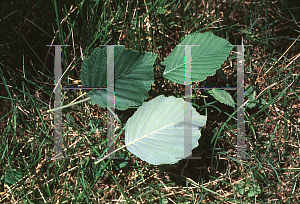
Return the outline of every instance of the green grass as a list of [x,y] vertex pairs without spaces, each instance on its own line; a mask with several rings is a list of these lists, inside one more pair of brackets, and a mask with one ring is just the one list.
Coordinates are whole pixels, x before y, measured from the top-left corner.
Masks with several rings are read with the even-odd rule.
[[[215,0],[205,1],[112,1],[53,1],[48,2],[32,1],[0,1],[0,24],[0,67],[0,82],[1,148],[0,203],[179,203],[299,203],[300,156],[299,147],[300,110],[299,61],[299,6],[297,2],[283,3],[285,1],[219,1]],[[106,110],[86,102],[63,109],[63,151],[69,159],[61,160],[50,160],[46,158],[54,156],[53,147],[53,113],[45,112],[54,106],[54,48],[45,46],[52,44],[69,44],[62,51],[62,67],[65,72],[61,85],[71,87],[80,85],[80,72],[82,60],[90,55],[93,50],[100,45],[109,44],[121,44],[134,50],[152,52],[159,55],[154,67],[155,82],[149,93],[150,99],[162,94],[180,97],[184,94],[184,86],[169,82],[161,76],[161,63],[184,36],[190,33],[210,31],[234,44],[241,44],[254,45],[245,49],[245,83],[253,85],[258,96],[266,100],[267,104],[259,108],[245,109],[247,155],[249,160],[236,159],[236,115],[233,109],[217,102],[204,91],[197,91],[196,96],[203,96],[192,100],[199,113],[208,115],[208,121],[194,154],[203,158],[199,160],[182,160],[175,165],[155,166],[147,164],[124,149],[119,152],[119,156],[128,157],[125,161],[105,160],[95,166],[94,161],[106,154]],[[231,86],[236,86],[236,48],[231,56],[222,67],[227,76],[228,81],[222,80],[215,75],[207,80],[222,86],[227,83]],[[133,114],[136,108],[131,108],[125,111],[115,111],[118,116],[115,134],[117,138],[115,143],[116,149],[124,144],[124,127],[128,118]],[[83,93],[71,90],[63,93],[63,104],[68,104]]]

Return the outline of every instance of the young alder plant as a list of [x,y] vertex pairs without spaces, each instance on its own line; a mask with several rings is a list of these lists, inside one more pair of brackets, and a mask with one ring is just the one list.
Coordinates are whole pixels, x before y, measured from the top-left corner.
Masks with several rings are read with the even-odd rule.
[[[119,110],[125,110],[133,106],[139,107],[133,115],[127,121],[125,127],[125,145],[115,150],[94,163],[96,164],[126,147],[132,153],[144,161],[154,165],[173,164],[184,158],[192,154],[192,149],[198,145],[198,141],[201,136],[200,128],[204,127],[207,120],[207,116],[200,115],[192,105],[181,98],[177,98],[173,96],[167,97],[160,95],[147,102],[143,101],[149,97],[148,92],[154,82],[153,65],[158,55],[150,52],[139,52],[119,46],[114,47],[114,48],[114,84],[115,108]],[[163,77],[177,83],[181,84],[185,83],[185,45],[199,45],[197,46],[192,46],[192,55],[191,64],[192,68],[191,77],[191,82],[200,82],[205,80],[209,76],[213,76],[228,57],[233,47],[229,42],[222,38],[216,36],[212,33],[195,33],[185,36],[179,45],[177,45],[171,53],[163,62],[164,68]],[[83,87],[107,87],[107,47],[101,48],[96,48],[89,57],[84,60],[81,69],[81,80]],[[106,90],[92,90],[85,93],[87,98],[77,102],[74,102],[62,108],[80,103],[89,100],[93,105],[98,104],[101,108],[106,108],[114,114],[110,107],[107,107],[107,97],[108,95]],[[217,100],[232,107],[236,105],[231,95],[224,90],[210,90],[209,93]],[[185,120],[185,107],[191,106],[191,117],[189,121]],[[186,126],[189,130],[187,135]]]

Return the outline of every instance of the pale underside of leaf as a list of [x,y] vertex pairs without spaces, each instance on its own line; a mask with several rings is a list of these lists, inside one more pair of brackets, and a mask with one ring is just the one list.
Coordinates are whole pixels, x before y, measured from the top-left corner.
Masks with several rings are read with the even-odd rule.
[[125,141],[126,146],[129,151],[148,163],[156,165],[163,164],[171,164],[177,162],[180,158],[184,158],[185,152],[189,152],[191,154],[192,149],[198,145],[198,140],[201,136],[199,128],[204,126],[206,122],[206,116],[199,115],[196,110],[192,107],[192,125],[191,123],[192,135],[187,136],[190,138],[188,142],[191,149],[184,149],[185,145],[184,132],[184,103],[183,99],[178,99],[172,96],[168,98],[162,95],[142,105],[127,122],[126,126]]

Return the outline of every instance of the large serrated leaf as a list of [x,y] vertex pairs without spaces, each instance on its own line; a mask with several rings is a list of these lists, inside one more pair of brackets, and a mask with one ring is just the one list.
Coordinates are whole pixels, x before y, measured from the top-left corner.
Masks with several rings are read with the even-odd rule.
[[[114,81],[115,97],[115,108],[123,111],[131,106],[140,106],[144,100],[148,98],[148,92],[154,82],[153,65],[157,55],[152,53],[141,53],[122,47],[115,47],[115,61],[115,77]],[[90,57],[84,60],[81,71],[81,79],[84,87],[99,88],[107,87],[107,48],[102,49],[96,48],[93,52]],[[107,90],[92,90],[87,95],[92,99],[91,104],[98,104],[100,107],[105,108],[107,103],[106,99],[107,95]]]
[[[192,44],[196,45],[200,44],[202,46],[192,46],[192,81],[203,81],[209,76],[213,76],[216,72],[222,65],[229,55],[233,47],[231,46],[229,42],[222,38],[216,36],[212,33],[198,33],[187,35],[181,43],[181,45]],[[184,51],[185,47],[183,46],[176,46],[170,55],[164,60],[163,65],[166,65],[165,70],[163,76],[168,79],[177,83],[184,84],[185,68],[185,61],[184,59],[185,55]]]
[[[192,149],[184,149],[185,145],[184,142],[184,109],[185,103],[183,99],[172,97],[174,96],[168,97],[161,95],[152,100],[143,104],[126,123],[125,142],[127,149],[141,159],[151,164],[155,165],[176,163],[180,158],[184,158],[184,152],[190,152],[191,154]],[[208,117],[200,115],[192,106],[192,126],[191,145],[194,149],[198,144],[198,140],[201,135],[199,128],[204,126]]]

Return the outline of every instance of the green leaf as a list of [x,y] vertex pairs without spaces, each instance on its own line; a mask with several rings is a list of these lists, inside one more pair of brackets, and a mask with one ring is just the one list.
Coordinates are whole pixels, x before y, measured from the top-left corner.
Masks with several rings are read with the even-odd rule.
[[247,85],[245,91],[245,95],[248,99],[247,100],[249,99],[248,103],[246,103],[245,107],[248,108],[252,109],[253,107],[257,106],[259,108],[263,107],[266,103],[267,102],[263,99],[262,98],[256,99],[257,95],[255,90],[254,89],[251,85]]
[[244,195],[247,190],[246,187],[246,183],[243,181],[239,181],[236,186],[233,186],[236,192],[237,191],[240,195]]
[[255,183],[251,185],[250,184],[243,181],[239,181],[241,182],[238,182],[236,186],[234,186],[235,191],[236,191],[241,195],[245,195],[243,194],[247,193],[247,197],[253,197],[259,195],[261,192],[260,186],[259,185]]
[[163,14],[168,10],[161,7],[158,7],[157,9],[157,13],[159,14]]
[[122,159],[115,159],[113,160],[114,166],[117,169],[115,170],[120,170],[125,168],[128,167],[130,160],[126,155],[126,158],[124,154],[119,152],[120,153],[116,153],[115,156],[118,158],[124,158]]
[[228,81],[227,77],[223,70],[222,69],[218,69],[216,73],[217,73],[217,75],[222,79],[226,79],[224,80]]
[[[152,53],[141,53],[119,46],[114,48],[115,58],[115,77],[114,81],[115,97],[115,108],[123,111],[131,106],[140,106],[144,100],[148,98],[148,92],[154,82],[153,65],[157,55]],[[90,57],[84,60],[81,71],[81,78],[83,87],[102,88],[107,87],[107,48],[105,47],[104,49],[96,48],[93,52]],[[106,99],[107,95],[107,90],[92,90],[86,95],[92,99],[91,104],[97,104],[104,109],[107,105]]]
[[[168,97],[161,95],[152,100],[143,104],[133,115],[126,123],[125,142],[128,150],[143,160],[154,165],[167,164],[171,164],[175,163],[184,157],[184,153],[188,151],[191,153],[192,149],[185,150],[184,137],[184,110],[185,102],[183,99],[172,97],[174,96]],[[207,117],[199,114],[192,106],[192,131],[191,140],[192,148],[195,148],[198,144],[198,140],[201,135],[199,128],[204,126],[206,123]]]
[[253,186],[248,192],[247,196],[249,197],[253,197],[258,196],[261,192],[260,186],[258,184],[254,184]]
[[5,177],[5,183],[6,183],[11,186],[12,185],[16,182],[20,180],[22,177],[22,176],[21,172],[18,171],[14,169],[11,170],[6,172]]
[[[187,35],[181,43],[181,45],[192,44],[196,45],[201,44],[201,46],[192,46],[192,81],[203,81],[209,76],[213,76],[216,72],[222,65],[229,55],[233,47],[231,46],[229,42],[222,38],[216,36],[212,33],[198,33]],[[184,84],[185,68],[185,59],[184,46],[176,46],[170,55],[165,59],[163,63],[166,67],[164,73],[164,77],[172,81],[182,84]]]
[[232,107],[235,107],[235,103],[231,95],[231,94],[224,90],[212,89],[213,90],[208,90],[208,93],[211,95],[217,100],[222,103],[228,105]]

